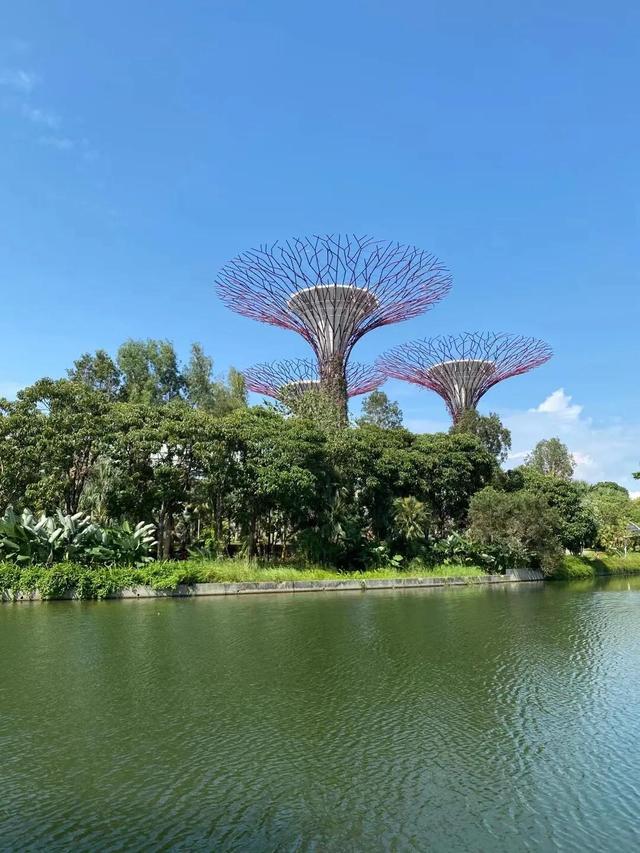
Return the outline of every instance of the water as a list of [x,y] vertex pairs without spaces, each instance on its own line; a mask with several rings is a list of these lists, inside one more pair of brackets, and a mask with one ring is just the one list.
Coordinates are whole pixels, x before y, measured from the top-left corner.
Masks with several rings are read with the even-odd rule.
[[640,835],[640,579],[604,583],[526,584],[494,588],[92,603],[21,604],[0,606],[0,848],[14,850],[202,850],[398,851],[639,850]]

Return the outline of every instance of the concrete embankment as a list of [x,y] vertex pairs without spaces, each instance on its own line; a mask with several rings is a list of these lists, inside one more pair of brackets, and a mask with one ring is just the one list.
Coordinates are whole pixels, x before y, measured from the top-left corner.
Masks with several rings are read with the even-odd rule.
[[[541,572],[534,570],[515,570],[502,575],[463,576],[381,579],[313,580],[301,581],[267,582],[206,583],[199,583],[191,585],[180,585],[176,588],[163,590],[147,586],[125,588],[109,596],[110,599],[142,599],[175,597],[180,598],[191,597],[250,594],[316,592],[362,591],[434,587],[486,585],[520,582],[543,581],[543,576]],[[39,591],[14,594],[8,591],[1,594],[1,600],[5,602],[42,601]],[[58,598],[62,600],[77,600],[75,593],[70,591]]]

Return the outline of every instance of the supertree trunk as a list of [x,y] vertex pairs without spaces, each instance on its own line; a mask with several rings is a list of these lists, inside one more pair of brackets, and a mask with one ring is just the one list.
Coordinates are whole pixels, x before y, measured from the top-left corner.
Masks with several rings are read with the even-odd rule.
[[330,403],[335,407],[337,424],[341,427],[346,427],[348,423],[348,397],[345,360],[343,356],[336,354],[326,359],[320,367],[321,388]]

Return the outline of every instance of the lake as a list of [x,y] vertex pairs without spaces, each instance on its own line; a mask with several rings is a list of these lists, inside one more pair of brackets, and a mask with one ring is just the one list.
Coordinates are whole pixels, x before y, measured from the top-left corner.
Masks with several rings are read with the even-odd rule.
[[62,850],[435,851],[601,850],[637,851],[640,843],[640,577],[593,582],[512,584],[499,587],[78,603],[0,605],[0,849]]

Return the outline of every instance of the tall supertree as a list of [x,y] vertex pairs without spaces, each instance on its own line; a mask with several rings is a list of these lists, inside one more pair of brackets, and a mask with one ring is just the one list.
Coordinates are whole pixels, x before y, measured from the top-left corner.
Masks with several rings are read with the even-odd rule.
[[[320,371],[317,361],[309,359],[289,359],[275,362],[258,364],[242,371],[247,389],[251,391],[271,397],[287,404],[295,401],[307,392],[320,388]],[[349,398],[371,392],[379,387],[385,380],[384,374],[374,365],[368,365],[350,361],[346,368],[346,393]]]
[[466,410],[475,408],[482,397],[493,386],[507,378],[525,373],[546,362],[552,357],[552,350],[547,344],[534,338],[514,335],[476,332],[416,341],[399,346],[381,356],[377,363],[386,376],[411,382],[434,391],[442,397],[455,424]]
[[434,256],[416,247],[349,235],[327,235],[293,239],[250,250],[236,257],[223,267],[216,280],[218,293],[225,304],[242,315],[297,332],[308,341],[318,358],[320,383],[336,402],[346,422],[347,410],[347,388],[346,367],[352,348],[362,336],[373,329],[422,314],[447,293],[451,285],[450,275]]

